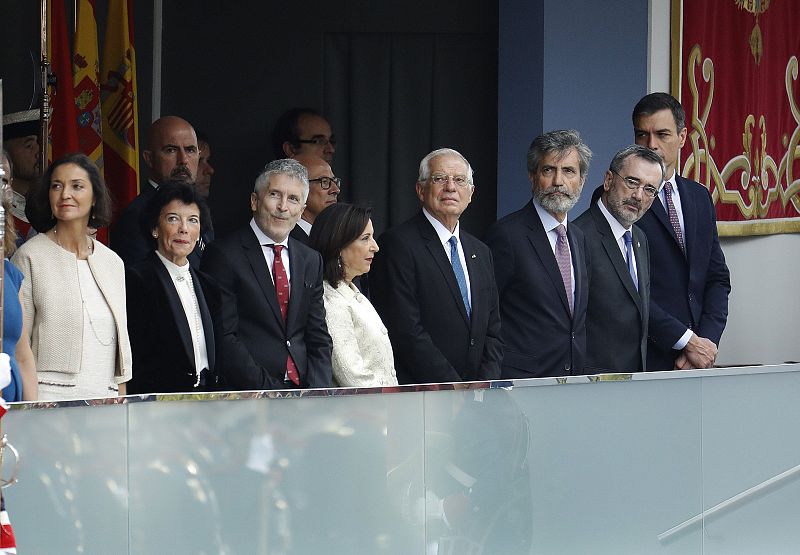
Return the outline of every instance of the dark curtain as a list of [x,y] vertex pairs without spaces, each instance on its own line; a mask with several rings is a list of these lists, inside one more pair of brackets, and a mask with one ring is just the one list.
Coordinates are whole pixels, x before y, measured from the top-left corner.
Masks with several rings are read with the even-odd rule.
[[414,190],[420,160],[430,151],[442,147],[455,148],[467,158],[475,171],[476,193],[462,220],[464,228],[480,236],[495,218],[496,209],[497,119],[497,63],[496,34],[405,34],[331,33],[324,36],[323,111],[332,123],[339,141],[334,161],[334,171],[345,180],[340,200],[367,204],[373,206],[373,222],[378,233],[412,216],[419,206]]

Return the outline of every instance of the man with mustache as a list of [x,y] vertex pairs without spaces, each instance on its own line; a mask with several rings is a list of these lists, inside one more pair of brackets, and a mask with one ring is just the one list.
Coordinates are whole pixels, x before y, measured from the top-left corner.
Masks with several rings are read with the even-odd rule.
[[660,189],[664,179],[664,164],[656,152],[642,146],[632,145],[618,152],[613,158],[602,185],[595,190],[590,208],[574,221],[574,225],[581,228],[585,235],[587,265],[590,283],[586,324],[587,334],[587,351],[584,372],[588,374],[646,371],[650,290],[650,259],[646,235],[634,224],[649,209]]
[[323,300],[322,259],[319,253],[289,236],[304,208],[309,190],[307,170],[295,160],[281,159],[270,162],[257,178],[250,200],[252,215],[249,225],[210,245],[202,259],[202,270],[216,279],[222,290],[222,327],[225,333],[222,342],[221,374],[225,388],[233,390],[324,388],[332,386],[332,342],[327,330]]
[[533,139],[527,154],[528,177],[532,187],[532,201],[519,210],[499,220],[488,230],[486,242],[492,250],[497,286],[499,291],[504,351],[501,378],[525,378],[582,374],[586,349],[586,314],[588,299],[588,281],[585,257],[586,246],[582,230],[567,222],[567,212],[577,203],[585,181],[592,153],[576,130],[558,130],[545,133]]
[[380,250],[376,254],[370,276],[371,298],[388,331],[394,354],[397,377],[400,384],[454,382],[498,379],[502,350],[497,291],[494,281],[491,253],[486,245],[460,227],[459,218],[471,201],[475,190],[472,168],[463,155],[453,149],[443,148],[429,153],[420,162],[416,190],[422,208],[417,215],[384,233],[379,240]]
[[[148,184],[141,188],[140,193],[125,209],[111,232],[111,247],[123,260],[126,266],[129,267],[145,259],[151,251],[146,233],[140,222],[140,216],[145,205],[162,183],[172,181],[194,184],[198,169],[199,153],[198,141],[193,127],[185,120],[176,116],[164,116],[152,123],[148,136],[148,148],[143,151],[143,157],[149,172]],[[199,264],[199,252],[196,248],[189,258],[190,263],[196,270]],[[204,228],[200,244],[207,233]]]

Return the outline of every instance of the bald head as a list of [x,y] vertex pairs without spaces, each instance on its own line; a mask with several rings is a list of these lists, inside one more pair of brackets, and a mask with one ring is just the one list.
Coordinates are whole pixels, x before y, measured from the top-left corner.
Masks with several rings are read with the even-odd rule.
[[144,159],[149,169],[149,177],[158,184],[171,180],[181,181],[187,183],[194,183],[198,169],[199,151],[197,139],[194,129],[186,120],[176,116],[165,116],[153,122],[149,130],[148,149],[143,152]]
[[334,175],[330,166],[324,159],[318,156],[307,154],[299,154],[293,157],[308,170],[309,182],[309,192],[302,218],[311,224],[323,209],[332,204],[336,203],[341,188],[333,181]]

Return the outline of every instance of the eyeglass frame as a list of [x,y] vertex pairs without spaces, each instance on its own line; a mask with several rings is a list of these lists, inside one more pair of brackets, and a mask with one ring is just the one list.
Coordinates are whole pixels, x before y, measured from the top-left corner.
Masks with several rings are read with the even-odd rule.
[[[633,185],[630,180],[637,179],[630,176],[623,176],[613,169],[609,169],[610,172],[621,178],[627,189],[631,191],[640,190],[649,196],[654,199],[659,195],[663,187],[663,182],[660,187],[655,187],[649,184],[643,184],[637,181]],[[656,192],[650,193],[647,189],[647,187],[651,187]]]
[[339,177],[332,177],[323,176],[313,179],[309,179],[309,183],[315,182],[319,183],[322,190],[326,190],[330,189],[332,183],[336,185],[337,189],[341,190],[342,186],[342,179]]
[[336,146],[337,140],[335,136],[331,134],[330,138],[320,135],[312,137],[311,139],[296,139],[296,142],[302,144],[313,144],[317,146],[324,147],[329,146]]
[[[451,181],[458,187],[465,188],[473,184],[466,175],[435,174],[437,175],[431,175],[427,178],[431,183],[437,186],[443,186]],[[457,178],[463,179],[463,183],[458,183]]]

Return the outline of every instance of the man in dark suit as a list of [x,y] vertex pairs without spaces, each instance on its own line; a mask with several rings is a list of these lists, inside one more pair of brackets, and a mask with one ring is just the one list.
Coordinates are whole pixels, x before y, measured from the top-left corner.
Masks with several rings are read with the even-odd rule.
[[399,384],[487,380],[498,378],[502,347],[499,337],[500,325],[497,292],[494,280],[491,252],[476,238],[460,229],[459,218],[470,202],[474,193],[473,172],[467,160],[453,149],[439,149],[428,154],[420,164],[416,193],[422,204],[422,211],[409,220],[387,231],[380,239],[380,250],[376,255],[370,275],[371,298],[389,332],[395,358],[395,367]]
[[586,314],[588,295],[588,283],[583,232],[576,226],[567,224],[567,212],[577,203],[585,181],[592,154],[575,130],[560,130],[544,133],[533,140],[527,154],[528,175],[532,186],[533,199],[521,209],[501,219],[490,228],[486,240],[493,253],[497,286],[499,290],[503,340],[505,348],[502,369],[502,378],[520,378],[560,376],[582,373],[586,346]]
[[276,160],[267,165],[257,179],[250,201],[253,217],[248,226],[210,245],[204,254],[201,269],[217,280],[222,290],[222,326],[224,333],[220,372],[227,388],[242,390],[332,387],[331,349],[332,343],[326,327],[323,301],[322,262],[320,254],[288,236],[303,210],[308,191],[308,179],[305,167],[293,160]]
[[[121,257],[127,268],[145,259],[152,250],[140,220],[145,206],[161,184],[171,180],[190,184],[194,183],[198,170],[199,152],[198,141],[193,127],[185,120],[176,116],[163,116],[151,125],[148,136],[148,148],[142,152],[149,174],[149,182],[141,189],[140,193],[125,209],[111,232],[111,248]],[[201,243],[189,257],[189,261],[193,268],[199,267],[200,253],[210,239],[205,228],[201,234]]]
[[653,150],[633,144],[615,155],[605,176],[603,185],[596,190],[590,208],[574,221],[575,225],[581,228],[585,236],[587,265],[590,284],[586,322],[587,346],[585,373],[613,373],[645,371],[647,349],[650,290],[650,260],[646,235],[634,224],[650,208],[664,180],[664,167],[661,159]]
[[700,184],[677,175],[676,166],[679,152],[686,139],[685,114],[679,102],[667,93],[653,93],[642,98],[634,108],[632,118],[636,143],[654,150],[663,158],[667,177],[657,200],[638,223],[647,236],[651,253],[651,301],[650,344],[648,350],[648,371],[713,367],[719,342],[727,321],[730,278],[717,234],[715,210],[708,190]]
[[302,154],[292,157],[302,164],[308,171],[309,183],[309,191],[304,210],[297,224],[290,232],[290,236],[308,245],[311,228],[316,218],[327,206],[336,203],[341,185],[341,178],[335,177],[329,164],[323,159],[315,155]]

